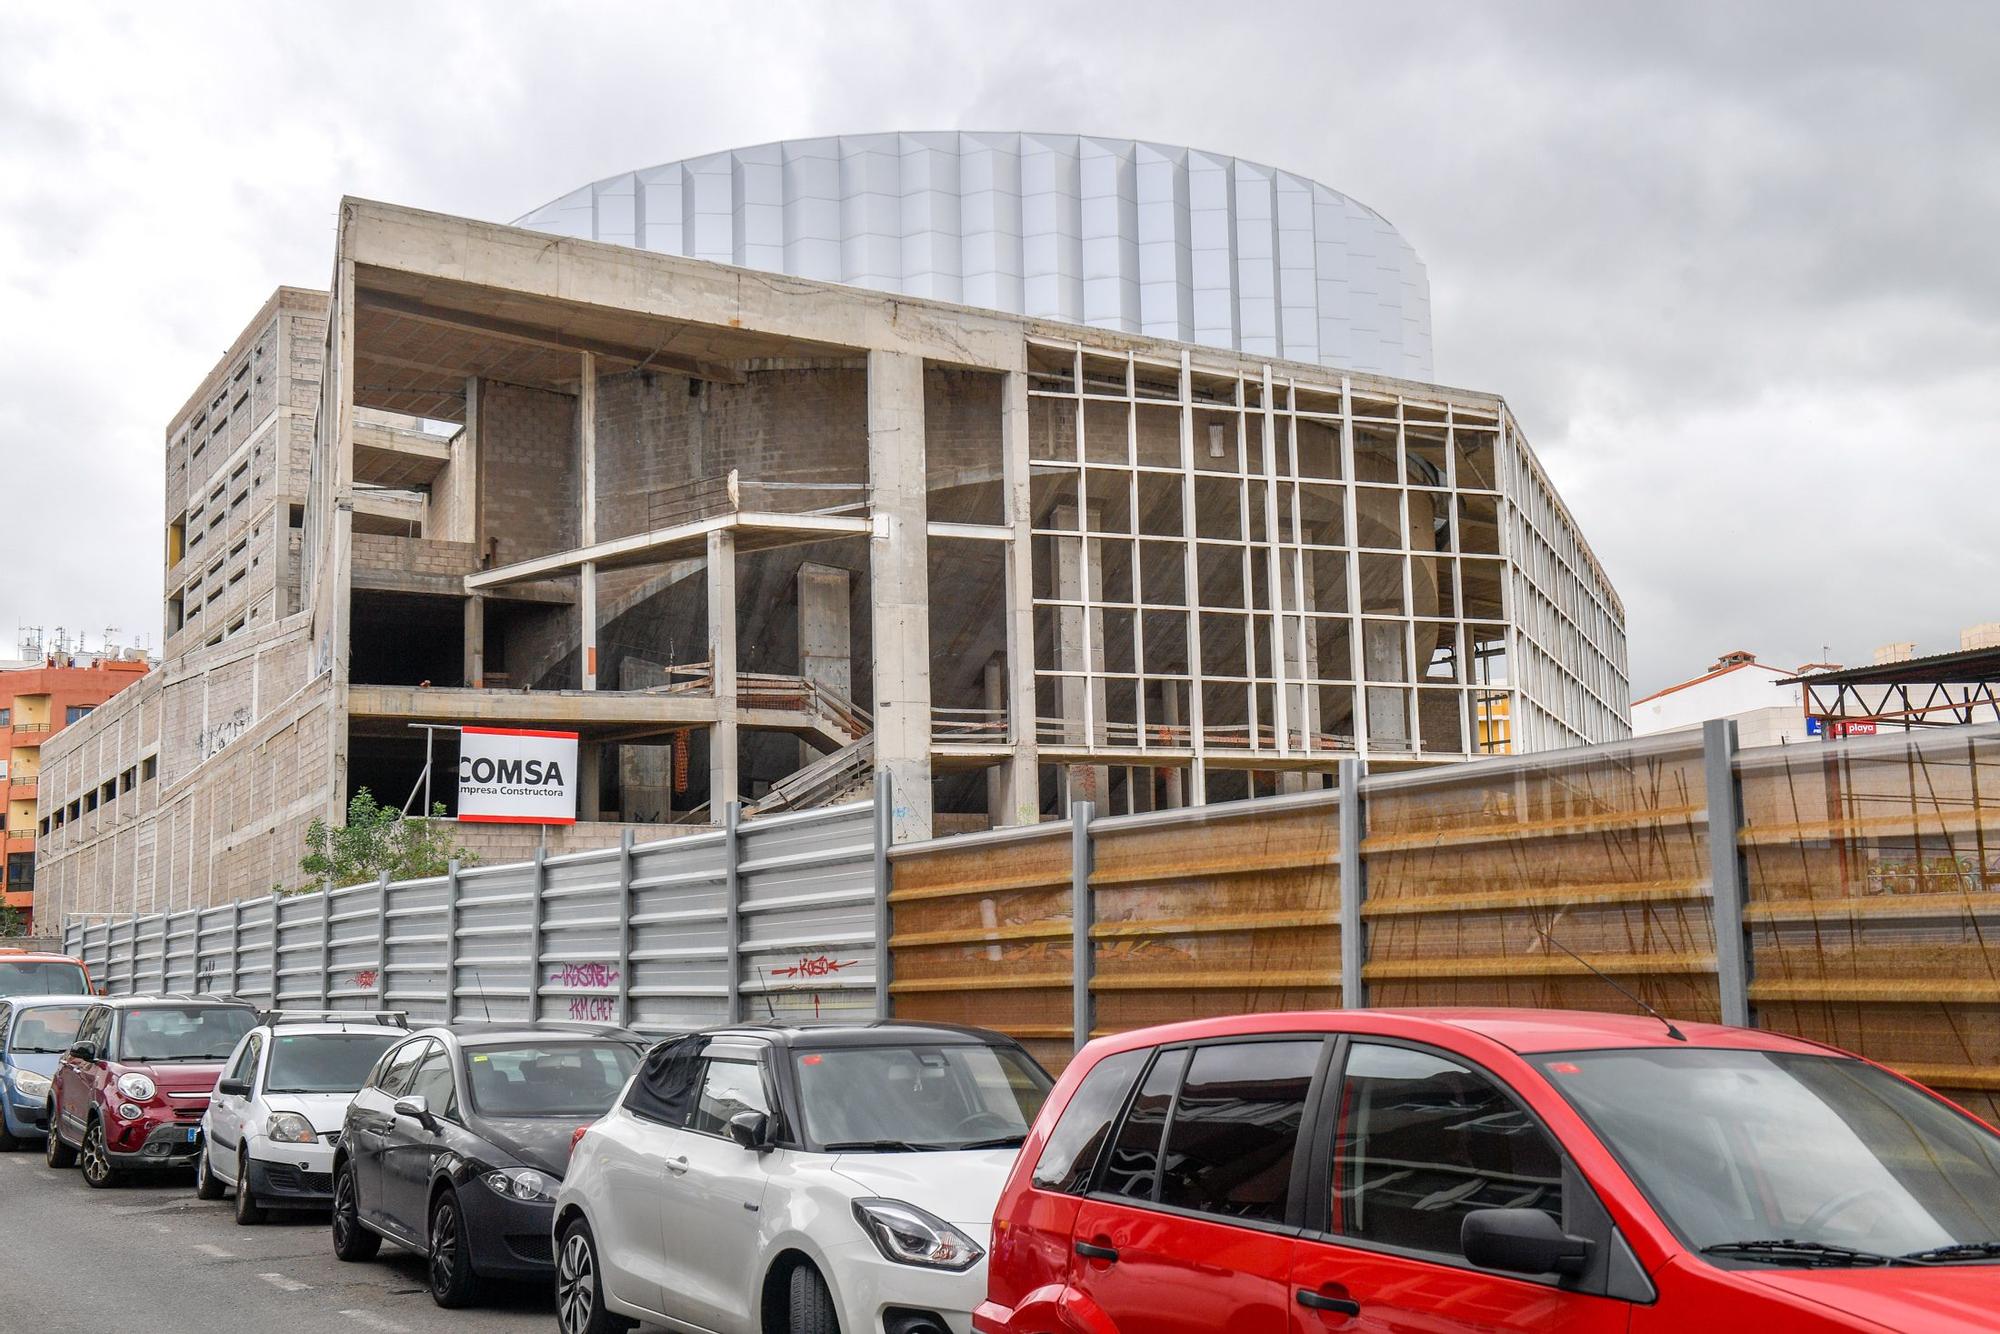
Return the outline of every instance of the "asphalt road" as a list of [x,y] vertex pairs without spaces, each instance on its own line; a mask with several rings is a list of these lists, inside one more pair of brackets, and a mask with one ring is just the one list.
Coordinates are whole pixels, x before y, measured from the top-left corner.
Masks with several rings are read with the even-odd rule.
[[490,1284],[473,1308],[448,1312],[435,1307],[424,1286],[422,1258],[386,1243],[375,1261],[349,1265],[333,1258],[325,1214],[280,1214],[259,1227],[236,1226],[231,1200],[205,1204],[194,1197],[191,1173],[141,1177],[106,1191],[91,1191],[77,1170],[50,1171],[38,1147],[32,1151],[0,1154],[0,1330],[25,1334],[98,1334],[129,1329],[161,1334],[485,1334],[490,1331],[556,1331],[550,1291]]

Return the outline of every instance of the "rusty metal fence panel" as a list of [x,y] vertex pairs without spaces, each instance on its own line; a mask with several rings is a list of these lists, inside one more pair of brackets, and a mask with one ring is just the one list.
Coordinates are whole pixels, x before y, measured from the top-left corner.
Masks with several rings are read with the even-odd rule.
[[1751,951],[1750,999],[1760,1024],[1872,1056],[1944,1092],[1990,1120],[2000,1117],[2000,731],[1979,727],[1744,752],[1736,759],[1744,813],[1739,839],[1746,879],[1745,928]]

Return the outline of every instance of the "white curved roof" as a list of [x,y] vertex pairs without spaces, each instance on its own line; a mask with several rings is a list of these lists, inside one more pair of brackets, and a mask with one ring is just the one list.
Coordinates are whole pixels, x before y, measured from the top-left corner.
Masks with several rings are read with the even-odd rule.
[[1412,246],[1378,213],[1327,186],[1261,164],[1182,147],[1073,135],[943,132],[850,136],[771,143],[631,171],[580,188],[518,219],[518,226],[742,266],[1342,368],[1429,380],[1432,372],[1428,274]]

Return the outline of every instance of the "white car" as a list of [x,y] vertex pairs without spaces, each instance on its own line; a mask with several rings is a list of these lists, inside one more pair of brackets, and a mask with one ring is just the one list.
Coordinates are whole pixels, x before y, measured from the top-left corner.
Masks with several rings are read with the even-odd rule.
[[234,1187],[237,1223],[247,1225],[262,1222],[266,1209],[317,1209],[331,1206],[333,1159],[346,1110],[382,1053],[409,1034],[399,1015],[314,1012],[314,1019],[295,1012],[273,1012],[243,1037],[226,1062],[201,1123],[201,1147],[197,1156],[196,1195],[205,1200],[218,1200]]
[[557,1317],[563,1334],[608,1334],[643,1320],[698,1334],[947,1334],[970,1334],[972,1309],[984,1298],[991,1219],[1005,1178],[1052,1082],[1046,1072],[1013,1040],[978,1030],[900,1023],[842,1027],[739,1026],[692,1035],[655,1047],[610,1112],[580,1135],[556,1202]]

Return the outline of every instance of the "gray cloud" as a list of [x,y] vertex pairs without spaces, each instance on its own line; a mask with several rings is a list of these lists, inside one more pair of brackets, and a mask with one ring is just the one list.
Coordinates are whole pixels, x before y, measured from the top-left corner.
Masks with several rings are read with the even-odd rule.
[[1329,181],[1389,215],[1424,255],[1433,278],[1439,378],[1507,394],[1628,603],[1635,691],[1693,674],[1728,647],[1786,660],[1861,657],[1890,638],[1952,648],[1960,625],[1998,617],[1991,497],[2000,489],[2000,256],[1999,6],[1968,3],[1587,3],[1351,5],[575,5],[511,3],[6,8],[0,45],[15,56],[0,98],[0,495],[10,577],[0,591],[0,634],[18,621],[158,630],[159,456],[163,424],[275,283],[323,284],[343,192],[505,221],[587,180],[643,164],[774,138],[892,128],[1049,128],[1209,145]]

